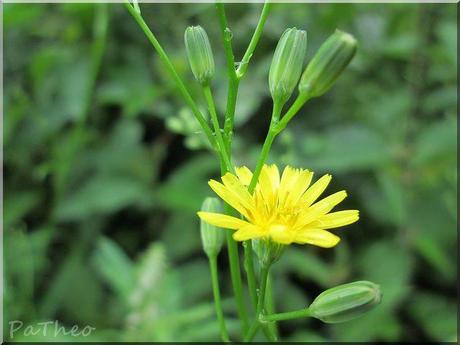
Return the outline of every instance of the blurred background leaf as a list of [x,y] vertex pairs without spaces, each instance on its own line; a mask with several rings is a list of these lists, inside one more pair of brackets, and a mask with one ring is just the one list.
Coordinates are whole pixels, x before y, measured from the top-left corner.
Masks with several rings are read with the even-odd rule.
[[[7,341],[215,341],[218,336],[207,263],[201,250],[196,213],[205,197],[211,195],[207,180],[218,176],[219,167],[199,128],[145,37],[121,4],[11,4],[4,4],[4,109],[3,134],[4,156],[4,328]],[[371,280],[381,285],[384,294],[382,304],[367,316],[342,325],[328,326],[310,318],[279,323],[281,338],[294,341],[390,341],[431,342],[456,340],[457,202],[457,13],[455,4],[298,4],[276,3],[239,91],[234,144],[234,162],[253,167],[268,125],[271,108],[267,79],[269,66],[278,38],[288,26],[309,30],[307,61],[336,28],[350,32],[358,38],[359,48],[355,59],[330,92],[305,106],[275,143],[269,161],[316,170],[316,177],[327,172],[335,176],[328,192],[346,189],[350,194],[343,207],[360,209],[361,220],[341,234],[342,244],[330,252],[311,247],[290,247],[272,274],[275,310],[284,311],[302,308],[324,289],[353,280]],[[203,112],[207,112],[201,92],[190,71],[183,44],[183,32],[188,25],[204,25],[211,40],[217,67],[213,88],[219,113],[224,113],[227,88],[224,57],[214,5],[202,4],[142,4],[142,13],[168,53]],[[259,18],[261,4],[226,4],[236,61],[240,61]],[[97,328],[88,338],[17,335],[11,339],[8,333],[10,320],[22,320],[26,326],[55,319],[68,330],[75,324]],[[227,324],[233,340],[239,336],[225,250],[218,259]]]

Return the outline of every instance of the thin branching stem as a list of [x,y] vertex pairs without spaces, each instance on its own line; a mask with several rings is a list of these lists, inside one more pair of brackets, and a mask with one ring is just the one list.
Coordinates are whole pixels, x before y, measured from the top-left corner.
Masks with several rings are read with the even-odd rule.
[[210,256],[209,259],[210,268],[211,274],[211,278],[215,307],[217,317],[222,341],[227,342],[229,341],[229,336],[227,330],[223,313],[219,285],[218,277],[217,260],[217,256]]
[[257,25],[254,33],[252,37],[249,45],[242,59],[236,72],[238,79],[241,79],[245,74],[248,67],[249,62],[253,54],[261,36],[265,23],[269,15],[270,11],[272,7],[272,4],[266,1],[262,10],[262,12]]
[[236,72],[234,55],[231,42],[232,34],[228,25],[224,5],[223,3],[216,3],[216,7],[218,15],[222,40],[223,42],[225,56],[226,60],[228,79],[228,89],[226,111],[225,116],[224,131],[227,147],[227,151],[231,151],[231,147],[233,126],[239,83]]
[[153,33],[145,22],[139,11],[139,12],[130,4],[128,0],[125,0],[125,6],[136,21],[152,45],[156,51],[160,59],[164,64],[166,66],[167,70],[174,81],[180,93],[192,111],[212,146],[216,149],[217,144],[210,127],[193,99],[166,53]]
[[227,171],[233,171],[233,166],[225,145],[222,135],[215,106],[214,101],[211,90],[209,86],[204,86],[203,89],[204,94],[208,107],[210,115],[211,121],[213,125],[217,142],[219,148],[219,152],[224,162]]
[[305,309],[283,313],[279,313],[267,315],[260,315],[260,321],[265,322],[270,322],[288,320],[307,317],[311,317],[311,311],[307,308]]

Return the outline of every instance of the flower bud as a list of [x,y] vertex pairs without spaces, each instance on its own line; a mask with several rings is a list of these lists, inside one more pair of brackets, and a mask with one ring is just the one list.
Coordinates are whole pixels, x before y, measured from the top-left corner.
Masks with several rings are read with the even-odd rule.
[[260,266],[264,267],[269,266],[275,262],[279,260],[285,249],[285,245],[280,244],[269,240],[263,239],[256,240],[252,240],[253,245],[253,249],[255,252],[259,260]]
[[340,285],[325,291],[318,296],[312,303],[309,308],[312,317],[314,317],[326,323],[338,323],[348,321],[361,316],[379,304],[381,300],[382,296],[379,286],[369,281],[357,281],[351,283]]
[[[224,230],[221,229],[213,225],[211,225],[201,220],[200,224],[200,228],[202,244],[204,252],[206,253],[208,257],[214,257],[219,253],[224,242],[225,237]],[[204,200],[200,211],[207,212],[218,213],[222,213],[222,207],[220,202],[217,198],[209,197]]]
[[272,97],[274,101],[283,104],[289,99],[293,91],[299,80],[301,74],[307,46],[307,31],[291,28],[284,31],[277,45],[270,68],[269,75],[269,86]]
[[350,62],[356,52],[357,46],[357,40],[351,35],[342,31],[336,30],[322,45],[317,52],[306,68],[301,78],[299,85],[299,94],[306,94],[310,97],[315,97],[320,96],[326,92],[335,82],[342,72]]
[[207,35],[204,29],[200,26],[191,26],[186,29],[184,37],[187,55],[193,73],[197,81],[204,86],[209,84],[210,80],[213,78],[215,71],[215,67],[213,55],[210,43]]

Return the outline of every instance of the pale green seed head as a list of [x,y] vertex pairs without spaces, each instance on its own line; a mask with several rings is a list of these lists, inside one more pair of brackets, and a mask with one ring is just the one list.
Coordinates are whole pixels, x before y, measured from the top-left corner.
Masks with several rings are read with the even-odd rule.
[[293,28],[288,28],[282,35],[277,45],[270,68],[269,75],[269,86],[272,97],[274,101],[283,104],[289,99],[293,91],[299,80],[302,71],[307,45],[307,35],[306,31]]
[[327,290],[317,296],[309,308],[312,316],[326,323],[338,323],[351,320],[361,316],[372,309],[380,303],[382,296],[379,286],[369,281],[359,281],[341,285]]
[[[220,251],[225,239],[225,235],[224,230],[213,225],[211,225],[201,220],[200,224],[200,228],[202,244],[204,252],[206,253],[208,257],[212,257],[217,256]],[[218,213],[222,213],[222,206],[220,202],[217,198],[211,197],[207,197],[204,201],[200,210],[204,212]]]
[[309,97],[317,97],[323,95],[332,86],[343,71],[351,61],[356,52],[357,46],[357,40],[351,35],[343,31],[336,30],[322,45],[307,66],[303,74],[299,83],[299,93],[309,95]]
[[207,35],[204,29],[200,26],[191,26],[186,29],[184,36],[185,45],[188,58],[194,76],[198,82],[204,86],[209,84],[215,73],[215,67],[213,55],[210,43]]

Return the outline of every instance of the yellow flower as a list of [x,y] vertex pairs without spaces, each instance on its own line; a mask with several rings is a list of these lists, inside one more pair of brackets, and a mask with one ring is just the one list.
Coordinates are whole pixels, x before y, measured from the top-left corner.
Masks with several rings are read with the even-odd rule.
[[297,169],[287,166],[280,177],[278,169],[275,165],[264,165],[254,192],[251,196],[248,190],[248,186],[252,177],[252,172],[246,167],[236,168],[236,176],[230,173],[225,174],[222,178],[223,184],[211,179],[209,184],[216,194],[244,216],[245,220],[238,218],[218,213],[198,212],[198,216],[205,222],[219,227],[236,230],[232,236],[237,242],[252,239],[266,239],[285,245],[293,243],[310,244],[327,248],[335,246],[341,239],[325,229],[341,227],[356,222],[359,218],[359,210],[349,210],[334,212],[330,212],[335,206],[345,199],[347,195],[345,191],[339,191],[319,201],[315,202],[326,188],[331,179],[331,175],[324,175],[320,179],[310,186],[314,173],[308,170]]

